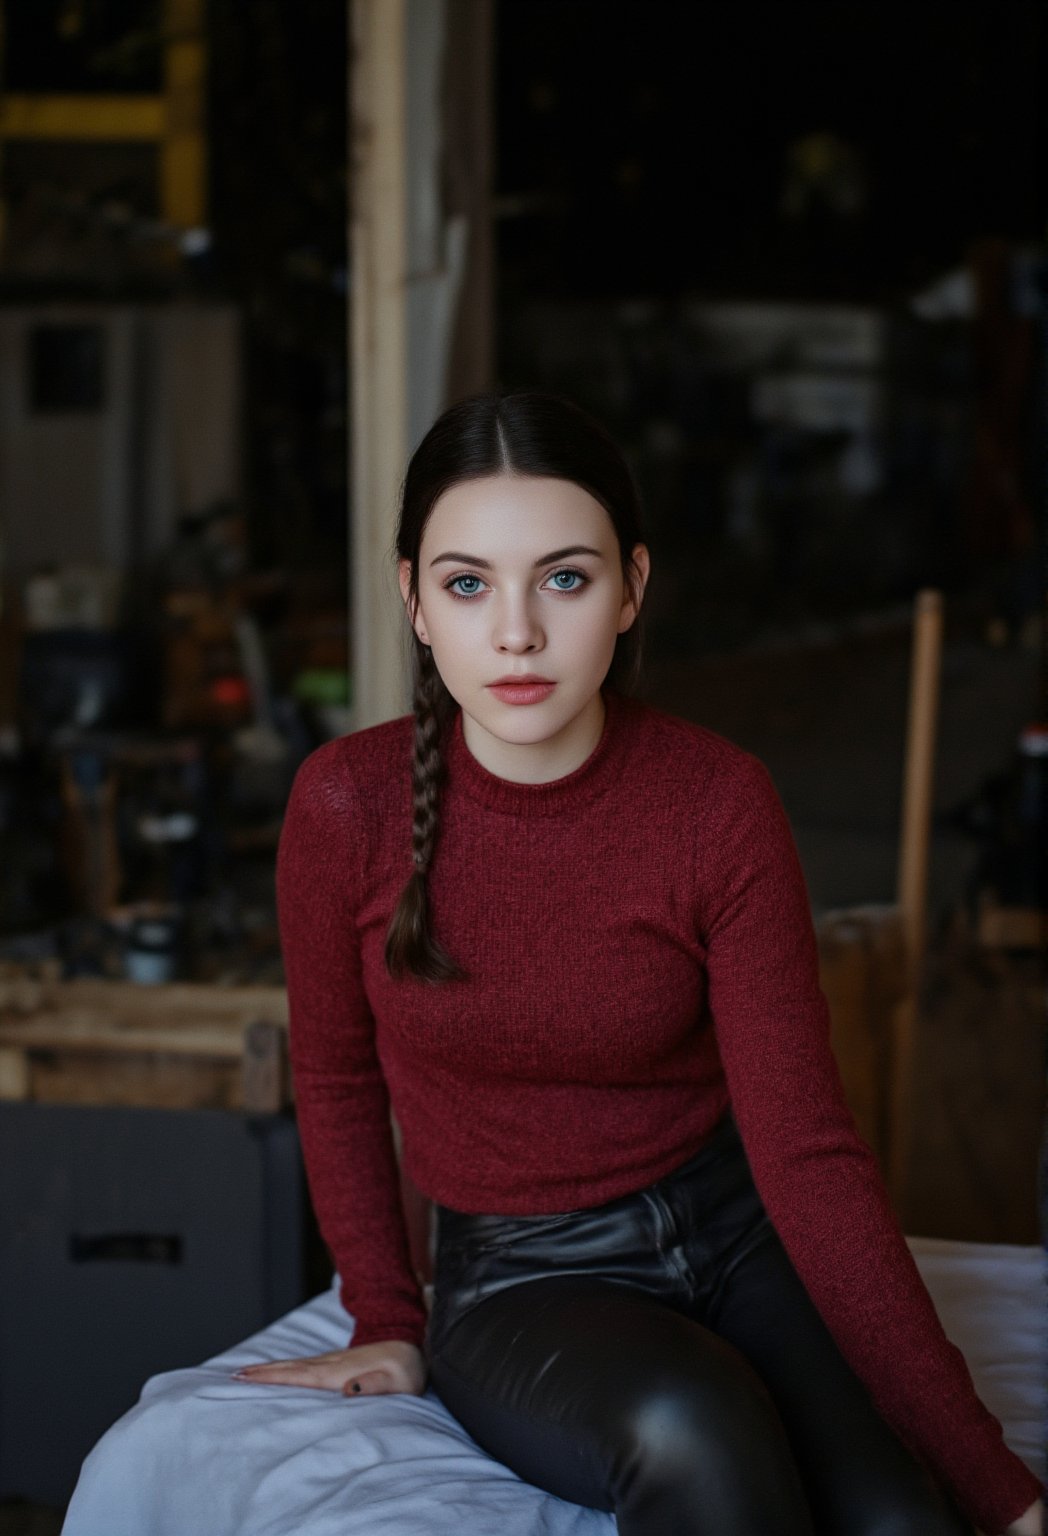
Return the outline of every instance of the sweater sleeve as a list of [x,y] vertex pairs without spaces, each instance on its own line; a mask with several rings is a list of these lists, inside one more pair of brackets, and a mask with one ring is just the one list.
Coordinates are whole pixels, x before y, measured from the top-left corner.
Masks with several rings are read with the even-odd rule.
[[422,1345],[426,1314],[411,1265],[401,1201],[388,1094],[377,1057],[373,1020],[363,984],[356,919],[366,832],[345,770],[331,746],[317,750],[299,769],[286,811],[277,858],[278,914],[289,1001],[290,1047],[298,1123],[311,1194],[320,1230],[339,1270],[342,1303],[355,1319],[352,1344],[398,1339]]
[[1040,1495],[1038,1480],[1004,1444],[1000,1425],[978,1399],[963,1355],[946,1338],[889,1202],[875,1159],[855,1128],[830,1048],[828,1008],[820,989],[817,950],[804,879],[785,814],[765,769],[753,758],[743,757],[737,772],[717,775],[708,792],[709,817],[699,853],[710,1008],[736,1118],[764,1205],[798,1274],[844,1355],[898,1435],[934,1472],[983,1531],[999,1533]]

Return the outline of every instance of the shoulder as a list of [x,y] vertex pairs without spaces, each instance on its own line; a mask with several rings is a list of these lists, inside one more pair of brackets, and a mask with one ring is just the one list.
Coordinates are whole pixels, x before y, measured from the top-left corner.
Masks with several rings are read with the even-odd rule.
[[698,893],[718,892],[717,901],[745,887],[755,875],[770,876],[779,889],[786,875],[793,890],[800,867],[788,817],[768,769],[758,757],[714,731],[646,706],[630,705],[631,725],[644,757],[633,783],[635,802],[642,793],[650,818],[662,828],[670,827],[669,842],[679,849],[687,840],[697,855],[696,874]]
[[292,802],[301,807],[307,806],[314,811],[333,815],[359,808],[375,806],[410,792],[410,773],[412,742],[412,716],[402,717],[326,742],[311,753],[298,767],[292,791]]
[[746,798],[772,791],[768,770],[756,756],[717,732],[634,699],[617,699],[624,731],[629,735],[631,765],[650,782],[673,785],[701,796],[704,803],[728,803],[737,796]]

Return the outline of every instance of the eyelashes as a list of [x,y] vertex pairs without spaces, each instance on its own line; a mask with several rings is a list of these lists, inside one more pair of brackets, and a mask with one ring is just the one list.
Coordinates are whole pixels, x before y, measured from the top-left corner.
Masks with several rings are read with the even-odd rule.
[[[578,568],[562,567],[552,572],[543,582],[543,588],[571,597],[582,591],[590,582],[589,576]],[[443,589],[458,601],[471,601],[481,594],[485,584],[481,578],[475,574],[466,572],[450,577],[442,583]],[[563,584],[564,577],[572,580],[572,585]],[[464,584],[469,590],[460,590]]]
[[[562,568],[553,573],[548,580],[554,583],[551,590],[569,594],[581,590],[589,582],[584,572],[571,568]],[[571,577],[577,584],[567,587],[556,584],[561,577]]]
[[[483,584],[477,576],[465,574],[450,578],[442,584],[445,590],[458,600],[470,600],[477,596]],[[460,584],[471,584],[476,584],[471,591],[456,590]]]

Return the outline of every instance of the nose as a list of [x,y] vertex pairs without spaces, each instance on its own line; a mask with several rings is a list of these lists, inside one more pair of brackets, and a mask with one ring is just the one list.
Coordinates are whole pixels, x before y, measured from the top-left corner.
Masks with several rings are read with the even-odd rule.
[[493,642],[499,653],[512,654],[528,654],[542,649],[545,642],[544,631],[526,595],[516,596],[505,594],[496,611]]

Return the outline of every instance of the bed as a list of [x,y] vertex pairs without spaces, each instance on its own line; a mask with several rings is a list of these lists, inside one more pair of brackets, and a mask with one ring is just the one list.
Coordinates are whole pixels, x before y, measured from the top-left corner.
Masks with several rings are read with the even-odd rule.
[[[231,1380],[231,1371],[251,1361],[321,1352],[346,1342],[346,1321],[333,1288],[205,1364],[154,1377],[145,1384],[138,1404],[112,1427],[87,1458],[65,1520],[64,1536],[370,1536],[613,1536],[613,1517],[574,1506],[525,1484],[479,1449],[433,1395],[347,1399],[305,1389],[264,1387]],[[1039,1248],[915,1238],[910,1243],[948,1333],[964,1351],[982,1397],[1002,1421],[1009,1445],[1042,1477],[1045,1470],[1044,1401],[1045,1362],[1044,1255]]]

